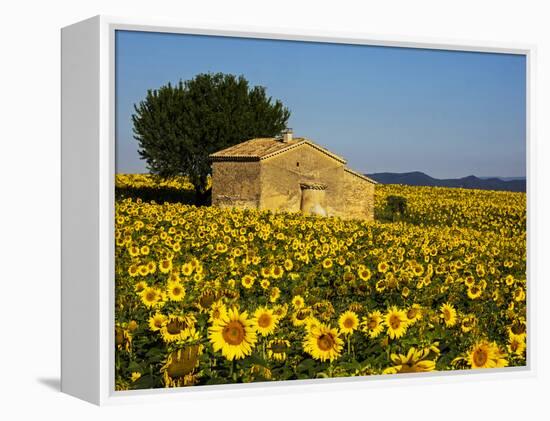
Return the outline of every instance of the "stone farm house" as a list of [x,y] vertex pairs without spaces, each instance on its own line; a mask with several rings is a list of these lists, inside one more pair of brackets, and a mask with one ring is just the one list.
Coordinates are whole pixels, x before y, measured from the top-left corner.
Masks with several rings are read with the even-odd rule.
[[255,138],[209,155],[212,162],[212,205],[222,207],[250,208],[264,210],[296,212],[301,211],[308,214],[370,220],[374,220],[374,191],[375,181],[346,167],[346,161],[341,157],[305,138],[293,138],[291,130],[286,130],[281,137],[271,138]]

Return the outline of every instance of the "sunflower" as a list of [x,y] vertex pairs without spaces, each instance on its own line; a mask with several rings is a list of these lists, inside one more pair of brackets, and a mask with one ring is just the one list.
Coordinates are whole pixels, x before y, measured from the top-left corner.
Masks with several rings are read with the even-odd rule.
[[275,287],[271,288],[269,296],[271,302],[273,303],[277,301],[280,296],[281,292],[279,288],[278,287]]
[[227,244],[223,243],[218,243],[215,248],[218,253],[222,254],[226,252],[227,252],[228,248]]
[[424,269],[422,265],[420,264],[416,264],[413,269],[413,274],[416,276],[422,276],[424,272]]
[[305,323],[302,325],[308,330],[310,330],[314,328],[314,327],[318,327],[322,324],[321,323],[315,316],[311,315],[305,319]]
[[292,314],[292,321],[293,325],[297,327],[299,326],[303,326],[307,323],[307,319],[311,316],[311,310],[308,308],[303,308],[296,311]]
[[192,263],[186,263],[182,265],[181,271],[184,276],[190,276],[192,273],[194,269],[194,267]]
[[470,276],[466,276],[466,278],[464,280],[464,284],[469,288],[473,286],[475,282],[475,280],[473,276],[469,275]]
[[138,266],[134,265],[130,265],[128,269],[128,273],[131,277],[135,277],[138,276],[139,272],[138,270]]
[[131,381],[134,382],[138,380],[140,377],[141,379],[141,373],[139,372],[132,372],[131,375]]
[[510,334],[509,337],[509,343],[507,347],[509,353],[514,354],[522,357],[526,349],[525,336]]
[[524,288],[519,287],[514,290],[513,295],[514,300],[519,302],[520,301],[524,301],[526,297],[526,295],[523,289]]
[[220,301],[216,301],[218,302],[214,302],[210,308],[208,321],[211,322],[215,322],[218,320],[222,319],[227,316],[227,311],[226,307],[224,303]]
[[363,318],[363,323],[362,321],[363,328],[363,332],[368,333],[369,337],[372,339],[376,338],[384,329],[382,313],[379,311],[375,311],[368,314],[367,318]]
[[153,331],[159,331],[162,327],[164,323],[166,320],[166,316],[158,312],[149,318],[149,328]]
[[168,343],[172,342],[185,340],[195,334],[194,326],[196,321],[195,317],[191,315],[187,316],[169,315],[167,319],[160,329],[160,332],[164,341]]
[[151,308],[155,306],[159,303],[162,298],[161,292],[155,288],[151,287],[146,287],[146,288],[142,290],[140,294],[142,302],[146,307]]
[[265,307],[259,307],[254,313],[254,321],[256,330],[260,335],[265,336],[273,333],[278,323],[278,318],[274,315],[272,310]]
[[271,268],[271,277],[275,279],[278,279],[282,277],[284,273],[284,270],[281,266],[277,265],[276,265]]
[[358,270],[358,275],[361,280],[366,281],[367,281],[371,278],[372,274],[370,269],[364,266],[360,266]]
[[349,283],[355,280],[355,275],[352,273],[348,271],[345,271],[342,277],[342,278],[345,283]]
[[143,276],[147,276],[149,274],[149,270],[147,266],[148,265],[139,265],[138,270],[139,275]]
[[476,285],[472,285],[472,286],[468,288],[467,294],[470,299],[476,299],[480,297],[482,293],[482,289],[478,286]]
[[267,347],[267,354],[268,358],[281,362],[286,360],[287,354],[290,348],[290,343],[288,340],[280,339],[275,339],[268,342]]
[[280,320],[286,316],[288,309],[288,304],[285,303],[284,305],[275,305],[273,308],[273,314]]
[[241,282],[242,286],[248,289],[249,289],[253,286],[255,279],[252,275],[245,275],[241,280]]
[[391,354],[390,358],[394,366],[388,368],[383,371],[384,374],[411,373],[418,372],[429,372],[435,370],[435,361],[429,359],[430,355],[437,357],[439,353],[435,353],[429,348],[417,350],[416,348],[411,347],[406,355],[400,354]]
[[333,264],[333,263],[332,259],[328,258],[325,258],[322,263],[323,268],[328,269],[332,268]]
[[382,280],[377,281],[375,285],[377,292],[381,293],[386,289],[387,283],[385,279],[380,279]]
[[185,290],[181,284],[182,283],[176,282],[169,282],[167,286],[167,295],[170,300],[178,302],[183,300],[185,296],[186,295]]
[[169,354],[163,366],[160,371],[163,376],[163,380],[166,387],[176,387],[192,385],[196,383],[196,378],[192,373],[199,364],[199,358],[202,352],[202,345],[189,345],[184,348],[173,351]]
[[254,321],[249,319],[246,311],[241,313],[235,308],[229,310],[227,315],[221,319],[216,321],[208,330],[209,338],[213,346],[214,351],[221,351],[223,356],[230,360],[241,359],[251,354],[257,340]]
[[345,311],[339,318],[338,322],[341,332],[345,334],[351,334],[356,330],[359,325],[359,319],[356,313],[352,311]]
[[453,306],[453,305],[448,303],[444,303],[440,308],[441,313],[441,317],[444,321],[447,327],[451,327],[455,325],[457,321],[457,314],[456,310]]
[[132,346],[132,336],[130,332],[122,327],[123,326],[115,325],[115,342],[118,350],[124,350],[130,353]]
[[159,262],[159,269],[161,272],[161,273],[165,274],[169,273],[172,269],[172,261],[169,259],[164,259]]
[[305,302],[302,296],[298,295],[297,295],[293,297],[292,301],[292,305],[293,305],[295,309],[299,309],[305,306]]
[[384,273],[386,273],[387,272],[389,268],[389,264],[387,262],[383,261],[379,263],[377,267],[379,272]]
[[475,316],[471,314],[468,315],[463,317],[461,321],[461,328],[462,332],[467,333],[471,331],[474,327],[476,322]]
[[385,316],[384,321],[387,328],[387,333],[391,339],[401,338],[406,332],[407,328],[407,317],[405,312],[394,306],[388,310]]
[[516,320],[508,327],[509,335],[515,334],[513,335],[522,336],[525,340],[525,338],[527,331],[527,327],[524,319],[519,319],[521,320]]
[[134,287],[134,290],[138,293],[142,292],[148,286],[146,282],[144,281],[139,281],[141,282],[137,282]]
[[217,299],[217,294],[214,290],[210,288],[205,288],[200,295],[195,303],[201,312],[209,312],[210,308]]
[[304,351],[310,354],[315,359],[317,359],[323,362],[327,360],[333,361],[340,356],[343,344],[343,340],[339,336],[337,329],[323,324],[311,328],[303,342]]
[[286,259],[283,266],[286,271],[290,271],[292,270],[294,265],[292,260],[290,259]]
[[422,309],[420,305],[418,304],[414,304],[407,310],[406,314],[407,320],[408,325],[410,326],[414,324],[419,320],[422,318]]
[[157,267],[156,263],[153,261],[149,261],[146,266],[147,268],[148,274],[152,274],[156,273]]
[[494,342],[491,343],[487,341],[482,341],[477,343],[472,347],[467,356],[467,361],[472,369],[505,367],[507,363],[505,356]]
[[262,279],[262,282],[261,280],[260,284],[262,288],[262,289],[266,290],[270,285],[270,281],[267,279]]

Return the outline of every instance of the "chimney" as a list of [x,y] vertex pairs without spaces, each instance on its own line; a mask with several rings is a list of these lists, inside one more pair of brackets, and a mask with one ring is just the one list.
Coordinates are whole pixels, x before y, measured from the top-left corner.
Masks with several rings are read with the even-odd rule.
[[293,137],[293,132],[291,128],[287,128],[282,131],[282,139],[283,143],[286,143],[292,141]]

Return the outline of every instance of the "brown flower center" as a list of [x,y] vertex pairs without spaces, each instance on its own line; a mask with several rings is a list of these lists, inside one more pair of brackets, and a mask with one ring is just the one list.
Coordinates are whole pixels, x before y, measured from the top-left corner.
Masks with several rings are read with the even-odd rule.
[[369,329],[373,329],[377,327],[378,325],[378,323],[376,319],[372,318],[373,319],[370,319],[368,323],[368,327]]
[[224,328],[222,332],[222,336],[227,343],[231,345],[237,345],[241,344],[244,340],[245,336],[245,329],[241,322],[237,321],[230,321]]
[[412,319],[415,318],[418,312],[418,310],[414,308],[410,308],[407,313],[407,317],[408,319]]
[[348,329],[349,329],[353,328],[354,324],[354,322],[352,318],[346,318],[343,323],[344,327]]
[[334,346],[335,342],[333,337],[329,334],[322,334],[317,340],[317,344],[320,350],[324,351],[328,351],[332,349]]
[[480,367],[484,366],[488,359],[488,354],[485,349],[479,348],[474,351],[473,356],[473,360],[475,365],[479,367]]
[[215,297],[213,293],[207,292],[200,297],[200,304],[203,308],[207,308],[211,306],[215,300]]
[[306,319],[309,315],[310,314],[306,311],[299,311],[296,315],[296,319],[301,321]]
[[266,313],[264,313],[259,317],[257,322],[259,327],[264,328],[266,328],[270,326],[272,320],[270,315]]
[[393,329],[397,329],[399,328],[401,324],[401,320],[399,316],[397,315],[392,315],[390,318],[390,325],[392,328]]
[[276,342],[271,345],[271,351],[278,354],[283,353],[287,351],[287,347],[285,343],[281,341],[280,342]]
[[516,335],[525,333],[526,329],[526,325],[522,323],[516,323],[518,324],[514,324],[511,329],[514,334],[516,334]]
[[186,329],[188,326],[184,321],[179,320],[175,319],[177,320],[171,320],[166,326],[167,332],[171,334],[178,334],[182,331]]
[[172,378],[176,378],[183,377],[193,371],[198,362],[199,347],[197,345],[193,345],[185,348],[181,350],[176,351],[171,354],[171,361],[167,368],[167,374]]

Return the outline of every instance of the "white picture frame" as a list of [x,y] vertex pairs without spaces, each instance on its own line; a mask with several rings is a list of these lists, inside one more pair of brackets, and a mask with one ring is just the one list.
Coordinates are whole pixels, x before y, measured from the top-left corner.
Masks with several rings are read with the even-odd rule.
[[[536,53],[534,46],[490,43],[462,43],[458,41],[376,37],[360,33],[326,33],[302,30],[282,31],[276,28],[261,28],[224,25],[197,26],[153,19],[139,20],[102,16],[98,16],[63,28],[61,32],[62,60],[62,360],[61,391],[98,405],[147,401],[215,398],[220,396],[292,393],[299,391],[332,390],[345,388],[390,386],[402,383],[409,385],[499,378],[506,379],[534,376],[536,372],[535,337],[528,335],[527,367],[446,373],[440,372],[419,375],[383,376],[307,380],[184,388],[114,392],[114,205],[115,141],[114,119],[115,87],[114,35],[116,30],[130,30],[340,43],[521,54],[527,57],[527,149],[528,251],[531,247],[531,195],[534,175],[531,140],[533,93],[533,63]],[[531,277],[532,255],[528,252],[528,331],[534,332],[535,300],[530,299],[536,292],[536,281]]]

